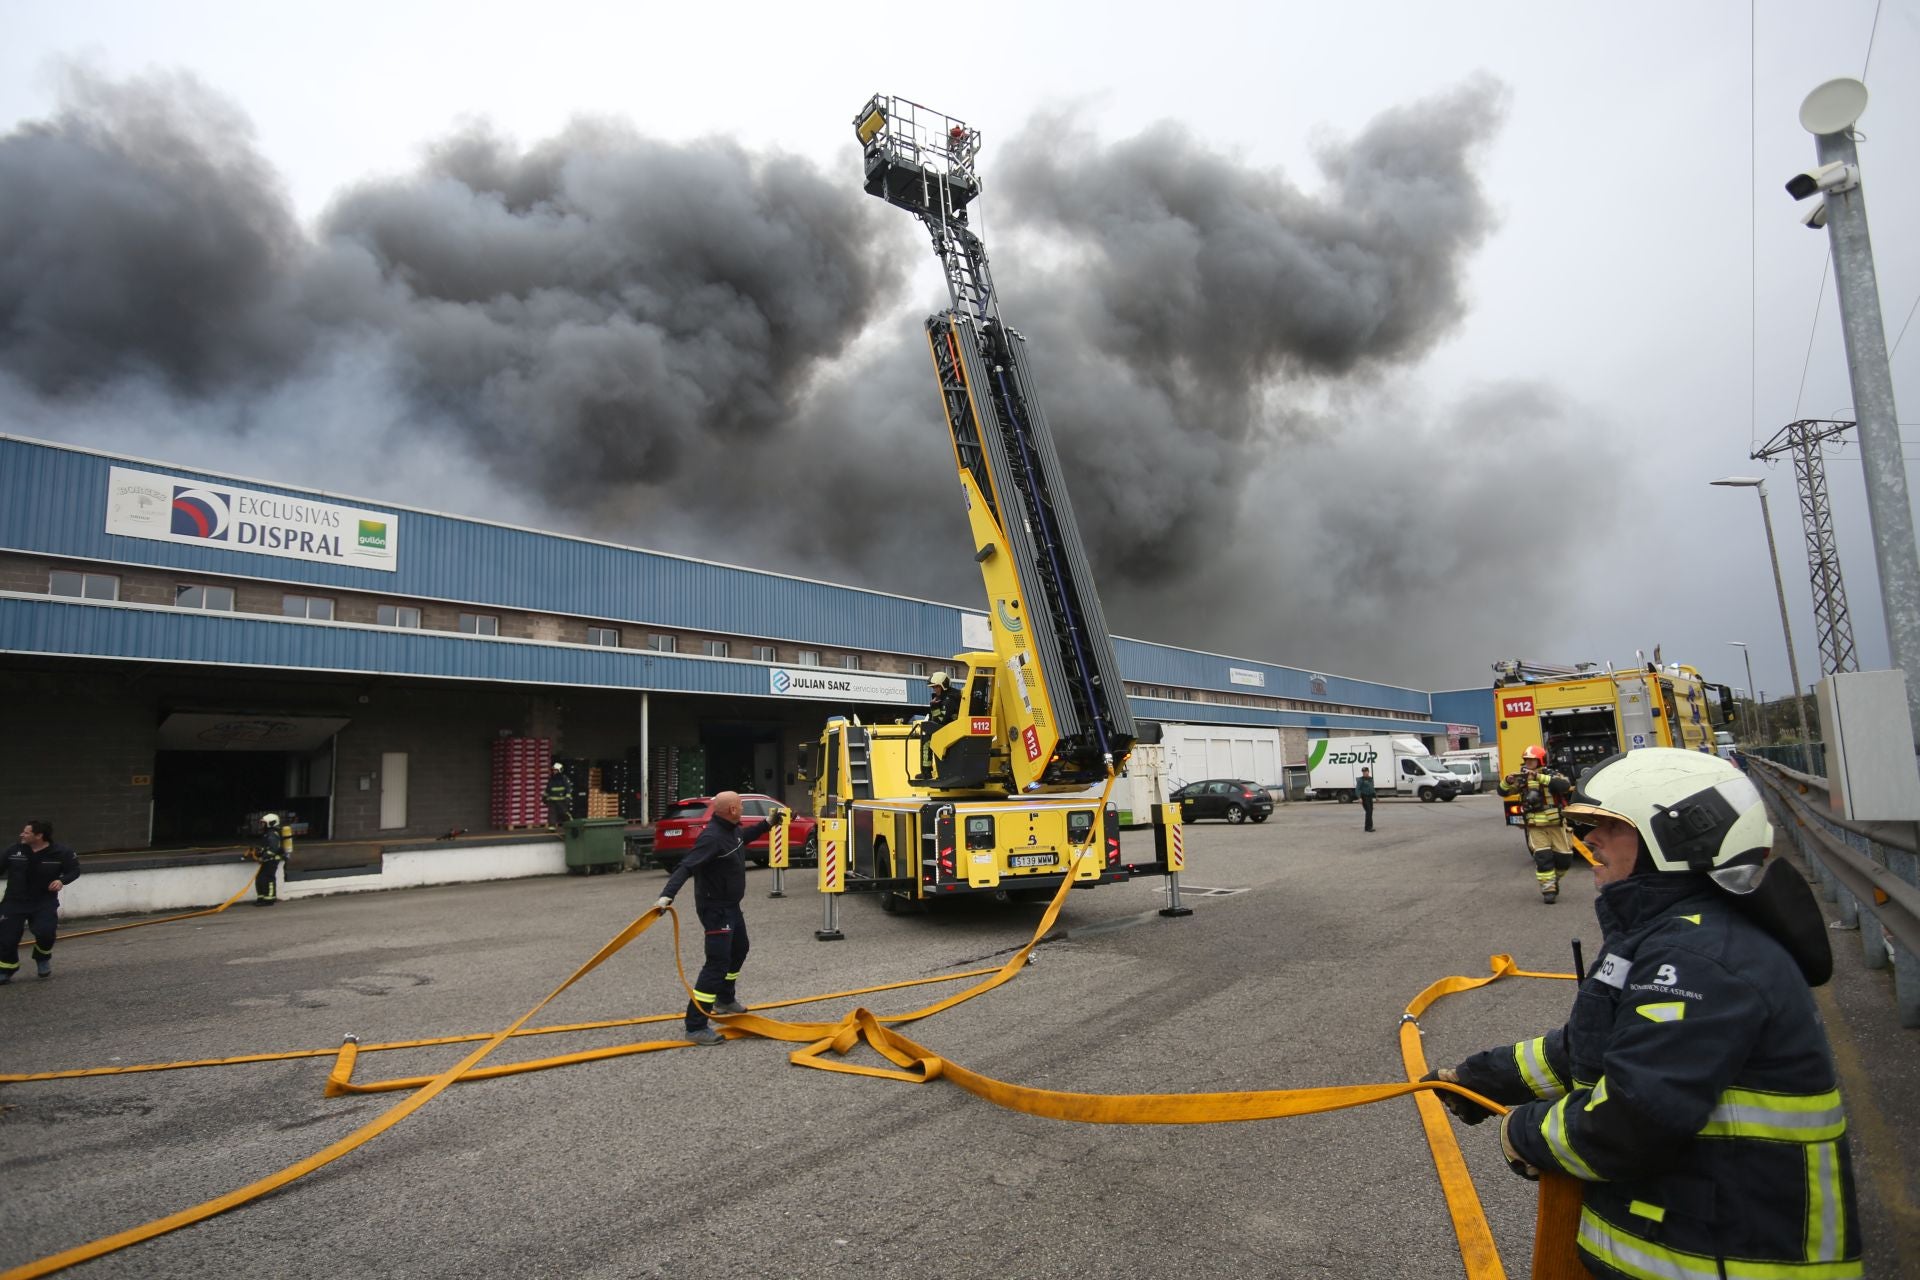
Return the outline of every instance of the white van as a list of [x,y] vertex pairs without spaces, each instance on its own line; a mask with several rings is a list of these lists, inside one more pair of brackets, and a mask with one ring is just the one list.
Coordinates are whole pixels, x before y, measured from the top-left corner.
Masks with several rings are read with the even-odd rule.
[[1461,791],[1460,780],[1442,767],[1417,738],[1386,735],[1371,735],[1336,739],[1318,739],[1309,743],[1309,795],[1313,798],[1333,798],[1345,803],[1355,799],[1354,785],[1361,767],[1370,767],[1378,796],[1413,795],[1424,801],[1450,801]]
[[1442,767],[1459,778],[1461,792],[1465,794],[1479,794],[1485,789],[1486,781],[1483,775],[1481,762],[1476,758],[1442,757],[1439,762]]

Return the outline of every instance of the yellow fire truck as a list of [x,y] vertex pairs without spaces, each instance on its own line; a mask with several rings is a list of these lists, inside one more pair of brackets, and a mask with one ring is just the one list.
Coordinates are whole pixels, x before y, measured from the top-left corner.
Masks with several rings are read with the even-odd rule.
[[1031,380],[1025,339],[1002,321],[983,243],[968,227],[968,206],[978,193],[979,134],[962,122],[896,96],[872,98],[852,122],[864,156],[866,191],[913,215],[927,228],[948,283],[951,306],[924,324],[985,595],[993,649],[956,654],[958,707],[943,723],[872,725],[835,717],[822,733],[813,789],[820,884],[825,893],[879,892],[889,909],[957,894],[1050,895],[1067,879],[1092,885],[1169,871],[1166,859],[1136,866],[1121,864],[1118,816],[1103,794],[1141,736],[1133,718],[1049,428]]
[[[1534,744],[1545,748],[1549,767],[1577,782],[1583,771],[1612,754],[1642,747],[1674,747],[1713,753],[1715,728],[1734,722],[1734,696],[1729,686],[1709,683],[1692,667],[1679,664],[1662,665],[1656,659],[1628,669],[1603,669],[1592,663],[1557,666],[1514,660],[1494,662],[1495,682],[1493,693],[1501,778],[1520,771],[1523,751]],[[1518,800],[1507,801],[1507,822],[1522,822]]]

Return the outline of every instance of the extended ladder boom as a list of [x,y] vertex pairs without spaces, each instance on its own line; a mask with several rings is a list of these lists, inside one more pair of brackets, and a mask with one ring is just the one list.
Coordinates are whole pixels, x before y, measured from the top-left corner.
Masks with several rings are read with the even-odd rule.
[[980,136],[965,123],[899,98],[876,96],[853,122],[865,155],[865,190],[918,217],[929,231],[948,283],[951,306],[925,323],[987,593],[1002,687],[998,703],[1010,718],[1014,778],[1020,790],[1085,785],[1126,760],[1137,733],[1049,428],[1030,375],[1024,338],[1002,322],[983,244],[967,225],[967,206],[981,191],[974,167]]

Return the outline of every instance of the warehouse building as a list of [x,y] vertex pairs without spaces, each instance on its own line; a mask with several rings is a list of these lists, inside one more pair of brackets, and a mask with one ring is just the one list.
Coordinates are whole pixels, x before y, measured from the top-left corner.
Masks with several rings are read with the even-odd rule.
[[[0,740],[0,808],[11,822],[44,815],[80,850],[165,848],[231,841],[246,814],[270,808],[297,813],[312,839],[411,840],[511,825],[494,786],[501,744],[535,740],[601,782],[617,812],[648,818],[675,796],[734,786],[807,807],[804,749],[832,713],[883,721],[923,712],[926,676],[963,650],[989,646],[985,615],[944,604],[0,435],[0,687],[13,729]],[[1223,748],[1207,758],[1253,769],[1303,759],[1309,738],[1387,730],[1421,737],[1436,751],[1453,745],[1426,692],[1122,638],[1115,644],[1136,716],[1172,726],[1202,726]]]

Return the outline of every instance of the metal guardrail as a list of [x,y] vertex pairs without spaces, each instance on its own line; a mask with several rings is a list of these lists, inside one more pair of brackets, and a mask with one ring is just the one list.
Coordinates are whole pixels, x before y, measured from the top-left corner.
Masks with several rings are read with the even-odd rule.
[[1749,772],[1760,784],[1774,816],[1776,829],[1785,831],[1812,872],[1817,891],[1840,908],[1836,929],[1858,929],[1863,963],[1870,969],[1892,968],[1896,1006],[1901,1027],[1920,1027],[1920,846],[1881,827],[1876,829],[1832,815],[1807,797],[1817,791],[1823,800],[1828,792],[1827,780],[1749,756]]

